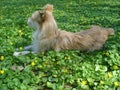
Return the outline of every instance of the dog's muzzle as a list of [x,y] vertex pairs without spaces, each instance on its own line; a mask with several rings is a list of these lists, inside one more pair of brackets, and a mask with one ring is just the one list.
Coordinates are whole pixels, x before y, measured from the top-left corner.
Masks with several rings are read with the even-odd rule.
[[28,18],[28,22],[27,22],[29,26],[32,26],[32,19],[30,18]]

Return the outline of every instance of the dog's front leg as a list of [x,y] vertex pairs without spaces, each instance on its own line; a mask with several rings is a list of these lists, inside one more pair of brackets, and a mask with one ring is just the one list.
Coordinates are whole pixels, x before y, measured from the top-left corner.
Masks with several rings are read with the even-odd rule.
[[25,55],[31,53],[33,54],[36,53],[33,49],[33,45],[29,45],[29,46],[24,47],[24,51],[18,52],[19,51],[15,52],[14,52],[13,56],[18,56]]
[[[30,46],[26,46],[22,49],[24,49],[24,51],[32,51],[33,49],[33,45],[28,45]],[[20,48],[16,48],[17,52],[19,49]]]
[[31,45],[24,47],[25,52],[26,51],[30,51],[33,50],[33,45]]
[[23,51],[21,52],[14,52],[13,56],[18,56],[25,55],[31,53],[33,54],[37,52],[31,51],[33,52],[29,51]]

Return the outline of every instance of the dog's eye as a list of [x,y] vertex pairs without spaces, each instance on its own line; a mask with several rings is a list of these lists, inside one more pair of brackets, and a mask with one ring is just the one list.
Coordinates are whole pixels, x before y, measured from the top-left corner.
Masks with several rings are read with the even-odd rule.
[[39,12],[40,16],[40,17],[44,17],[44,13],[43,12]]

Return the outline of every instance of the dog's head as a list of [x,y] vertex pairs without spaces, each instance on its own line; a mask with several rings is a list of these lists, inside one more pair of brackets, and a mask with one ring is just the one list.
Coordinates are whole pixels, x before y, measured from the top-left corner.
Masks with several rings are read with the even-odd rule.
[[44,6],[42,10],[36,11],[32,14],[32,16],[28,18],[28,24],[31,28],[35,29],[35,30],[40,28],[43,22],[51,16],[52,16],[53,6],[53,5],[48,4]]

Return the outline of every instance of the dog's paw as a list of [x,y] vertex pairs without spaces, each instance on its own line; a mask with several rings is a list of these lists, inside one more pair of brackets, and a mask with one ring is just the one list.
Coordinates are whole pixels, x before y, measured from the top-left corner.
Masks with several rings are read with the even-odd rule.
[[20,55],[22,53],[20,52],[15,52],[14,51],[13,56],[17,56],[16,57]]
[[14,52],[13,56],[17,56],[16,57],[21,55],[25,55],[30,53],[30,51],[23,51],[21,52]]

